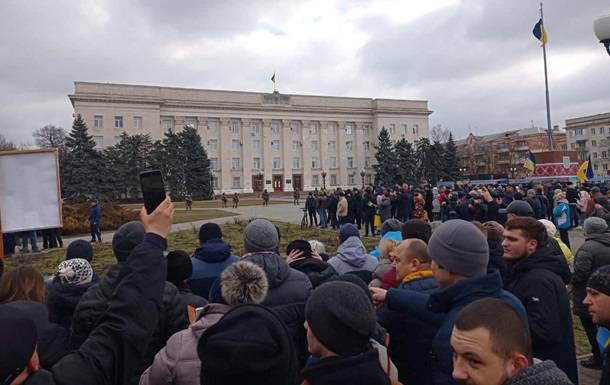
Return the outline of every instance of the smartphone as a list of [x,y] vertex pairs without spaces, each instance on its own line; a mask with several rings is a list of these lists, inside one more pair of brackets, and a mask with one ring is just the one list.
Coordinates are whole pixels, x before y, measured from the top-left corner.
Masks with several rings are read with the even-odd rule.
[[166,192],[162,175],[159,170],[152,170],[140,173],[140,180],[142,192],[143,193],[144,205],[148,214],[150,214],[166,199]]

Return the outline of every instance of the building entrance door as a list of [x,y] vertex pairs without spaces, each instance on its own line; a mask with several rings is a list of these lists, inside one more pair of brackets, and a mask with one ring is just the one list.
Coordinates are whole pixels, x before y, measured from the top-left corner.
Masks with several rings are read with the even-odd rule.
[[272,185],[275,192],[282,192],[283,190],[283,175],[273,175],[273,183]]
[[294,190],[302,191],[302,176],[300,175],[294,175],[293,174],[292,179],[293,177],[292,184]]
[[252,177],[252,181],[253,191],[256,192],[261,192],[263,191],[264,181],[264,175],[253,175]]

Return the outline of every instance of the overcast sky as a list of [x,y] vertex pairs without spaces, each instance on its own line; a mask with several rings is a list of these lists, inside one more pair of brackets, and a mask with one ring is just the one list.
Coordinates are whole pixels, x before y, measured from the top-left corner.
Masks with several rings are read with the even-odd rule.
[[[0,133],[18,143],[32,142],[31,131],[48,123],[70,128],[72,108],[67,95],[72,92],[74,80],[271,92],[270,76],[276,70],[279,91],[285,93],[416,99],[429,99],[431,125],[441,124],[461,139],[469,133],[483,134],[537,125],[546,127],[542,50],[530,31],[539,18],[539,2],[531,0],[468,0],[300,1],[109,0],[0,0]],[[567,118],[610,111],[610,58],[592,32],[593,19],[610,11],[610,0],[548,0],[545,6],[545,25],[549,35],[548,52],[552,122],[563,127]]]

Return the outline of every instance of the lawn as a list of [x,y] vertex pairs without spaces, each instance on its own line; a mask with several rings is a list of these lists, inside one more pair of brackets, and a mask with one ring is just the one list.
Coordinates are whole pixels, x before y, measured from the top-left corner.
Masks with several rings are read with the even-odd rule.
[[174,223],[181,223],[198,221],[202,220],[218,218],[239,215],[238,213],[233,213],[228,211],[212,209],[208,210],[202,210],[186,211],[182,208],[178,208],[174,215]]
[[[201,201],[194,201],[192,208],[222,208],[222,202],[219,198],[215,200]],[[251,206],[262,205],[262,200],[258,198],[241,198],[238,206]],[[136,204],[122,204],[123,208],[134,209],[140,209],[142,206],[142,204],[138,203]],[[269,203],[270,205],[277,204],[281,204],[292,203],[292,201],[286,200],[275,200],[272,198]],[[180,209],[185,209],[185,202],[174,202],[175,206]],[[230,198],[227,203],[227,208],[231,208],[232,202]]]

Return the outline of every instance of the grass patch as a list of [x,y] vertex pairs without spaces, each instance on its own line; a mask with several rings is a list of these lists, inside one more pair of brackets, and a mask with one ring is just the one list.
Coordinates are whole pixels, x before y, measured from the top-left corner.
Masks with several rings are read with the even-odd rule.
[[174,215],[174,223],[180,223],[191,222],[210,219],[232,216],[239,215],[238,213],[233,213],[228,211],[212,209],[210,210],[206,210],[184,211],[184,209],[177,209]]
[[[194,201],[192,208],[222,208],[222,202],[219,198],[215,200],[203,201]],[[238,206],[262,206],[262,199],[241,198]],[[121,206],[128,209],[138,209],[138,210],[142,207],[142,203],[137,203],[133,204],[122,204]],[[284,200],[279,201],[272,198],[269,203],[270,205],[292,203],[292,201]],[[175,206],[179,209],[185,209],[185,202],[174,202]],[[227,208],[231,208],[232,202],[231,196],[227,203]]]

